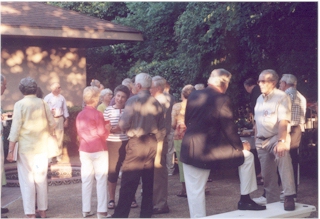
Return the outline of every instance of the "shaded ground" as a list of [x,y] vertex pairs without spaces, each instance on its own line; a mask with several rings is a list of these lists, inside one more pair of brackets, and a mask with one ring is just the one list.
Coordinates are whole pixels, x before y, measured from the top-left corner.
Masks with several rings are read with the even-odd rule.
[[[212,171],[211,177],[214,181],[207,184],[210,191],[206,198],[207,215],[211,215],[236,210],[239,197],[239,181],[235,169],[230,171]],[[49,186],[49,209],[46,215],[51,218],[81,218],[81,183],[67,185],[53,186]],[[317,210],[310,215],[311,218],[318,218],[318,189],[317,166],[313,163],[309,163],[301,167],[301,177],[299,189],[299,193],[297,202],[316,206]],[[186,198],[182,198],[175,196],[180,190],[179,174],[169,176],[169,188],[168,201],[171,213],[151,216],[154,218],[188,218],[189,214],[187,200]],[[21,197],[7,205],[10,211],[7,215],[10,218],[20,218],[24,217]],[[18,198],[20,194],[19,188],[12,188],[4,187],[4,195],[1,202],[8,201],[10,194],[15,197]],[[64,161],[65,163],[80,164],[79,160],[77,156],[72,156],[71,159],[67,158]],[[140,208],[132,209],[129,217],[134,218],[139,217]],[[257,197],[261,195],[263,190],[262,186],[259,186],[258,190],[252,193],[250,197]],[[96,213],[96,192],[94,188],[92,203],[92,210]],[[136,194],[138,204],[141,204],[140,185]],[[109,210],[109,213],[113,214],[113,210]],[[13,165],[15,164],[6,164],[5,166]],[[94,219],[96,216],[92,216]]]

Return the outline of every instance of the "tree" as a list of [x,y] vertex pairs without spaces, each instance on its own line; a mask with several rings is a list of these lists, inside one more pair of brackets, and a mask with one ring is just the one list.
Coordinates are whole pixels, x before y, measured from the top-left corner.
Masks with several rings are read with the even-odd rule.
[[280,76],[285,73],[291,73],[296,75],[299,81],[298,88],[309,100],[317,100],[317,2],[125,2],[60,2],[55,4],[93,16],[136,28],[143,32],[144,42],[126,43],[88,50],[88,76],[102,79],[109,86],[113,86],[127,76],[132,76],[140,72],[146,72],[151,74],[164,76],[171,84],[173,92],[179,97],[181,88],[186,84],[206,83],[211,71],[216,68],[224,68],[230,71],[233,75],[228,93],[233,100],[236,109],[246,103],[247,94],[243,88],[243,81],[250,76],[256,79],[262,70],[271,68],[277,71]]

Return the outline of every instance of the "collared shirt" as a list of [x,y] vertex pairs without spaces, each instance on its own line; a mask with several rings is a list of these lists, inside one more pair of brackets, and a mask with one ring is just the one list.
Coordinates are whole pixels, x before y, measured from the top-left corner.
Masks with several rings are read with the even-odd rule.
[[292,105],[291,114],[291,126],[295,126],[299,125],[301,129],[302,132],[304,132],[305,117],[306,111],[306,99],[297,89],[293,87],[289,87],[289,88],[285,90],[285,94],[286,92],[289,96],[291,100]]
[[[254,118],[256,122],[257,131],[256,136],[261,137],[270,138],[268,137],[274,136],[278,134],[279,122],[282,120],[291,121],[291,102],[289,96],[284,92],[276,88],[267,95],[263,95],[263,94],[258,97],[257,102],[255,108],[255,114]],[[290,130],[290,126],[288,126],[288,134]]]
[[18,142],[19,146],[19,153],[26,154],[32,154],[43,153],[47,151],[46,145],[49,133],[48,124],[52,132],[56,124],[47,104],[41,99],[36,97],[35,95],[27,95],[22,99],[15,103],[13,113],[12,123],[10,132],[8,140],[12,142]]
[[69,117],[69,113],[68,113],[66,101],[64,97],[60,94],[57,96],[56,96],[51,93],[47,95],[46,95],[44,99],[45,102],[47,102],[50,108],[50,110],[54,109],[55,112],[54,117],[58,117],[62,116],[65,118]]
[[140,137],[144,135],[151,134],[155,134],[158,141],[163,141],[166,132],[165,129],[164,113],[161,104],[152,96],[148,90],[144,90],[129,98],[126,103],[123,114],[120,119],[119,124],[120,128],[130,137]]
[[97,110],[93,107],[89,106],[85,106],[83,110],[79,113],[76,119],[76,125],[77,131],[79,138],[80,143],[79,150],[80,151],[91,153],[107,150],[106,139],[109,135],[109,131],[105,127],[104,119],[102,113]]
[[169,134],[171,130],[171,114],[174,101],[172,97],[168,94],[163,93],[159,94],[155,97],[162,106],[164,110],[164,117],[166,129],[166,134]]

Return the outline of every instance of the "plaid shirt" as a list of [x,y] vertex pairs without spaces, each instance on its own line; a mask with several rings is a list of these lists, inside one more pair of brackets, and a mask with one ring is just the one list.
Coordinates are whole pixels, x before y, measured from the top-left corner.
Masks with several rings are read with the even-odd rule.
[[305,118],[306,110],[306,98],[298,91],[294,87],[290,87],[285,91],[289,96],[291,100],[292,104],[291,119],[291,126],[295,126],[300,125],[301,131],[304,131]]

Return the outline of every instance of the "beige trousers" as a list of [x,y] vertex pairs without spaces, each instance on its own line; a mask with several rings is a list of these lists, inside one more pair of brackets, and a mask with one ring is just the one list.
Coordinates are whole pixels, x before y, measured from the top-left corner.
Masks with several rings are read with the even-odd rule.
[[37,203],[38,210],[43,211],[47,209],[48,205],[47,181],[48,159],[46,153],[36,154],[22,154],[18,153],[17,165],[18,173],[20,188],[22,196],[24,212],[26,214],[35,214],[35,203]]

